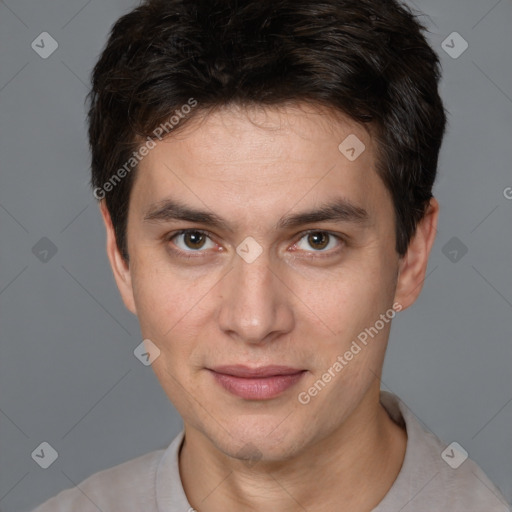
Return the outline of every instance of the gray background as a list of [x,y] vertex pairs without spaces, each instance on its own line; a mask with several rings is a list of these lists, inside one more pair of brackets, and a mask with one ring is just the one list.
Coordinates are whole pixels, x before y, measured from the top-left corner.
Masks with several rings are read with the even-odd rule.
[[[0,71],[1,159],[0,215],[2,242],[0,246],[1,369],[0,374],[0,509],[4,512],[25,511],[97,471],[167,445],[181,428],[181,421],[151,371],[135,358],[132,351],[141,341],[137,320],[123,308],[104,251],[104,228],[88,185],[89,155],[86,141],[84,103],[89,74],[113,21],[136,4],[127,0],[9,0],[0,3]],[[510,168],[512,160],[512,3],[508,0],[418,0],[412,5],[424,12],[432,44],[441,56],[444,72],[441,92],[450,113],[448,132],[442,152],[436,193],[441,205],[440,225],[423,292],[417,304],[394,320],[382,386],[400,395],[422,422],[445,442],[458,441],[512,501],[512,346],[511,199],[507,199],[507,187],[512,187]],[[46,471],[37,465],[30,454],[44,440],[58,450],[59,458]],[[50,32],[60,46],[48,59],[42,59],[30,46],[42,31]],[[451,58],[440,45],[453,30],[461,34],[470,46],[459,58]],[[40,261],[31,249],[43,236],[51,240],[58,250],[47,262]]]

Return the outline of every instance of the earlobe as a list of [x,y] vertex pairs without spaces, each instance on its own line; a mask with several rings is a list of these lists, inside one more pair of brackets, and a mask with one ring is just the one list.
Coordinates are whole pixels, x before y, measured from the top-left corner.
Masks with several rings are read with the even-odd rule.
[[106,229],[106,248],[107,254],[116,283],[124,303],[128,310],[136,315],[136,311],[131,278],[131,274],[128,262],[122,256],[117,245],[115,233],[110,215],[106,206],[105,200],[100,201],[100,210]]
[[400,259],[399,266],[399,272],[395,296],[395,301],[400,303],[403,309],[405,309],[414,303],[421,291],[426,274],[428,263],[428,259],[435,240],[439,211],[439,205],[436,199],[432,198],[429,203],[424,216],[418,224],[415,233],[410,242],[406,254]]

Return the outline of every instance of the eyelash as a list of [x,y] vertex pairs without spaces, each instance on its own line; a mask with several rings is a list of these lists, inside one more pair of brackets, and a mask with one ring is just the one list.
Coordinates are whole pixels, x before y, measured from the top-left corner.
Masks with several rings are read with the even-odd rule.
[[[338,240],[342,245],[346,245],[346,240],[341,236],[324,230],[312,229],[299,234],[297,240],[294,245],[304,238],[306,236],[313,233],[320,233],[325,234]],[[187,228],[189,229],[183,229],[172,233],[166,236],[166,241],[170,242],[178,236],[189,233],[199,233],[206,236],[211,239],[211,234],[207,231],[200,229]],[[201,253],[206,252],[201,250],[195,251],[181,251],[183,250],[173,248],[169,246],[168,250],[179,257],[185,259],[189,259],[197,257],[201,257]],[[333,256],[338,254],[342,248],[338,247],[337,249],[326,252],[320,251],[313,251],[314,255],[310,254],[307,258],[323,258]]]

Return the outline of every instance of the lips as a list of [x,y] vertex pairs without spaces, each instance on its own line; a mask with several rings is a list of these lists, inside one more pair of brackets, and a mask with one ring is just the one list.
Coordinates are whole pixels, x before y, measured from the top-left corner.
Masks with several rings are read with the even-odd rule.
[[216,367],[210,370],[216,382],[225,390],[236,396],[249,400],[267,400],[276,397],[297,383],[302,377],[306,371],[301,369],[284,366],[275,365],[253,368],[240,365],[233,365],[229,366],[222,366]]
[[271,365],[253,368],[241,365],[228,365],[211,368],[211,370],[221,374],[245,378],[261,378],[282,375],[292,375],[303,371],[302,369],[289,367],[280,365]]

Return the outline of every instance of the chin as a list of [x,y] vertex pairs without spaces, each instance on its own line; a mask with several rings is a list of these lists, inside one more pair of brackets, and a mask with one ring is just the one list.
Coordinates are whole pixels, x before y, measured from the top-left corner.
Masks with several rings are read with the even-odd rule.
[[225,424],[225,429],[218,430],[214,433],[207,431],[206,435],[219,450],[230,457],[241,460],[247,460],[249,464],[259,461],[275,462],[288,460],[297,455],[304,447],[310,434],[294,422],[287,429],[283,427],[287,420],[267,421],[261,419],[245,423],[238,421],[236,425]]

